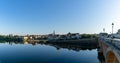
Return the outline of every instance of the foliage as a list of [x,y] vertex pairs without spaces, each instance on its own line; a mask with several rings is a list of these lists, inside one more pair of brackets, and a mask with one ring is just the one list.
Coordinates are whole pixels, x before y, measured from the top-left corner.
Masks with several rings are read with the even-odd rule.
[[23,39],[19,36],[15,35],[16,36],[6,35],[0,35],[0,41],[4,41],[9,42],[13,41],[14,43],[16,41],[21,42],[22,40]]
[[82,33],[81,38],[96,38],[98,36],[95,34],[83,34]]

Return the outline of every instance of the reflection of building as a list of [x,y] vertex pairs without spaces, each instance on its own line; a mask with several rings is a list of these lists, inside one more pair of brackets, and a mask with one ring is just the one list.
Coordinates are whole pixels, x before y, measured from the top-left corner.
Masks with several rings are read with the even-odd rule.
[[24,44],[30,44],[28,42],[24,42]]

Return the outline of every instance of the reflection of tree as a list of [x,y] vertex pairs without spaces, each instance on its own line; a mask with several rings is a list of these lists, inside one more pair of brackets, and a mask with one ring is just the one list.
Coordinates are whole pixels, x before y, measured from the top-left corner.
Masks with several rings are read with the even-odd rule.
[[60,48],[58,47],[55,48],[58,50],[60,50]]
[[23,41],[21,37],[16,35],[14,37],[11,33],[10,35],[0,35],[0,42],[9,42],[10,40],[10,42],[14,41],[15,43],[15,41],[19,42]]
[[56,48],[58,50],[62,49],[60,48],[71,50],[78,51],[79,52],[81,50],[89,50],[96,49],[96,46],[92,45],[88,45],[88,46],[81,45],[69,44],[50,44],[50,46],[52,46]]
[[23,42],[16,42],[18,41],[14,42],[12,40],[12,42],[0,41],[0,43],[7,43],[11,45],[14,44],[23,44]]
[[78,51],[79,52],[81,50],[89,50],[96,49],[97,48],[97,44],[95,47],[95,44],[85,44],[87,43],[81,44],[68,44],[60,43],[62,44],[58,43],[38,43],[32,42],[28,42],[28,43],[33,45],[34,46],[38,44],[39,44],[43,45],[41,44],[52,46],[56,48],[58,50],[62,49],[60,48],[71,50]]
[[68,44],[60,43],[62,44],[58,43],[44,43],[30,42],[25,43],[23,42],[2,42],[5,43],[9,43],[10,45],[15,44],[32,44],[34,46],[38,44],[44,45],[42,44],[52,46],[56,48],[58,50],[62,49],[60,48],[71,50],[78,51],[79,52],[81,50],[89,50],[96,49],[97,48],[97,44],[95,47],[95,44],[88,44],[84,43],[80,44]]

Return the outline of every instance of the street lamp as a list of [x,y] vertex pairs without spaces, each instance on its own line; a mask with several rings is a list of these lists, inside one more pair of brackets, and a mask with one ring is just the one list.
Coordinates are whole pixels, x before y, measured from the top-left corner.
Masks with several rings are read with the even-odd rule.
[[114,23],[112,23],[112,33],[113,35],[113,31]]

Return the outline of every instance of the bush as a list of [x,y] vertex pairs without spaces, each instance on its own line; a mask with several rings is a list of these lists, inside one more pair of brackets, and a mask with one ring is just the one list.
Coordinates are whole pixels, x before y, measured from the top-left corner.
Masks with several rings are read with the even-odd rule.
[[7,36],[3,35],[0,35],[0,41],[4,41],[8,42],[15,41],[21,42],[22,40],[23,39],[19,36],[13,36],[5,35]]
[[96,35],[94,34],[83,34],[82,33],[81,38],[96,38]]

